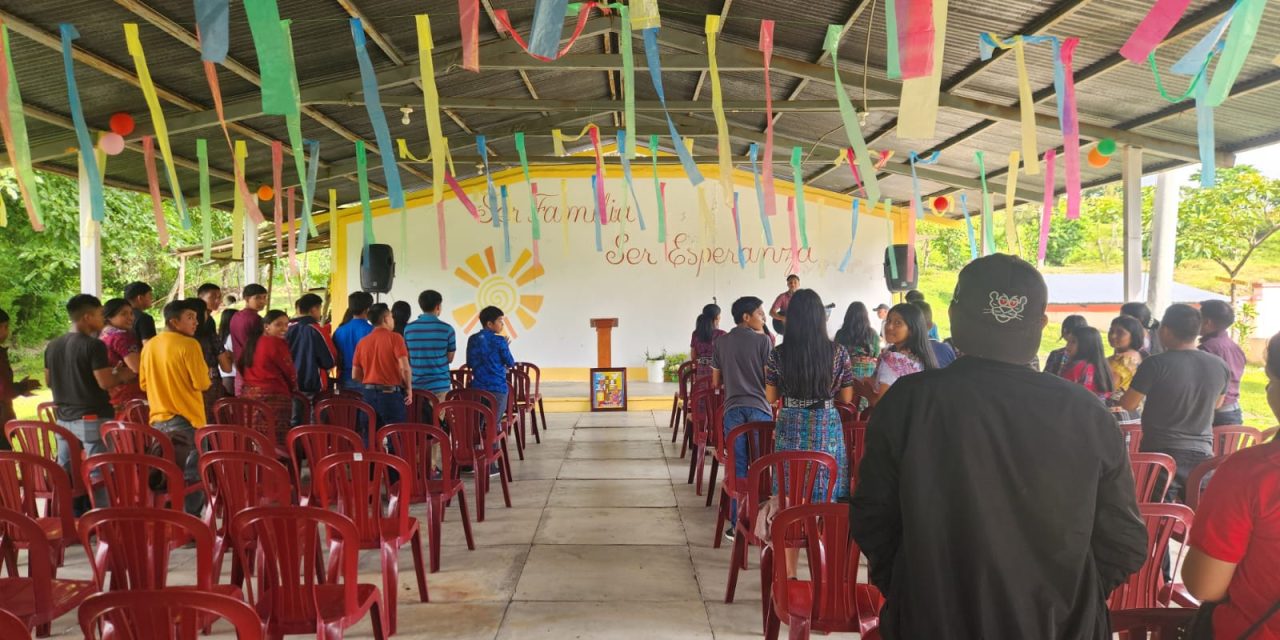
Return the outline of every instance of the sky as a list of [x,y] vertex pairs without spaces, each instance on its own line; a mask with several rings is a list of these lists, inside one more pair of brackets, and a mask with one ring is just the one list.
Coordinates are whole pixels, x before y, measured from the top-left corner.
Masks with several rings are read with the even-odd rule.
[[[1280,179],[1280,144],[1275,144],[1235,154],[1237,165],[1248,164],[1255,166],[1266,176],[1273,179]],[[1200,170],[1200,165],[1196,164],[1172,171],[1179,183],[1192,184],[1191,176]],[[1154,176],[1148,176],[1144,179],[1143,184],[1155,184]]]

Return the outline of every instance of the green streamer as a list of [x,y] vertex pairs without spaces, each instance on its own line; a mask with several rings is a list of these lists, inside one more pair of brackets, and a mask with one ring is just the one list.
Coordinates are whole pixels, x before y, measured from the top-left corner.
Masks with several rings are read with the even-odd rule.
[[211,260],[211,246],[212,236],[211,221],[212,211],[210,203],[210,186],[207,139],[197,139],[197,155],[199,167],[199,204],[201,212],[201,221],[203,260],[207,261]]
[[891,79],[901,79],[901,74],[896,5],[896,0],[885,0],[886,31],[887,47],[887,77]]
[[43,231],[43,215],[37,195],[35,175],[30,154],[30,146],[23,108],[23,103],[13,65],[7,26],[0,22],[0,45],[2,45],[8,80],[8,89],[6,95],[6,103],[12,135],[11,146],[8,150],[13,163],[21,194],[33,227],[37,231]]
[[[853,150],[858,175],[863,181],[867,200],[872,203],[879,201],[881,193],[876,170],[867,147],[856,112],[843,85],[839,72],[838,51],[842,27],[838,25],[829,25],[823,48],[831,55],[833,64],[835,91],[841,117],[850,146]],[[890,4],[895,0],[889,0]]]
[[1210,107],[1220,106],[1230,94],[1231,89],[1244,64],[1255,39],[1266,4],[1266,0],[1240,0],[1239,14],[1234,17],[1226,39],[1224,48],[1214,72],[1205,102]]
[[533,186],[531,180],[526,148],[524,132],[516,132],[514,136],[515,146],[518,153],[525,182],[529,192],[529,203],[530,207],[529,211],[532,221],[532,238],[536,241],[541,239],[541,226],[539,218],[537,214],[537,206],[533,191]]
[[804,191],[804,179],[802,165],[802,148],[798,146],[792,148],[791,165],[795,192],[796,210],[801,241],[801,248],[807,250],[809,246],[807,235],[806,209]]
[[295,66],[286,41],[276,0],[244,0],[245,10],[251,30],[259,65],[263,113],[270,115],[287,115],[298,112],[300,104],[294,93],[297,83]]
[[[300,225],[300,245],[305,252],[307,235],[317,235],[317,230],[310,214],[313,203],[312,185],[308,184],[307,175],[306,156],[304,151],[305,143],[301,130],[300,95],[296,74],[291,71],[289,76],[290,82],[290,97],[294,104],[290,113],[286,114],[286,122],[291,150],[294,160],[297,177],[303,196],[303,217],[304,224]],[[294,54],[289,20],[282,20],[280,26],[288,62],[292,65]]]
[[634,59],[632,45],[633,39],[628,7],[622,5],[619,9],[621,24],[620,51],[623,65],[622,76],[624,99],[624,128],[632,134],[627,137],[624,150],[620,150],[627,159],[635,158],[635,132],[637,131],[635,105],[635,78]]
[[896,252],[893,248],[894,244],[894,228],[892,216],[892,199],[886,198],[884,202],[885,215],[889,248],[886,252],[889,262],[891,279],[898,279],[898,267],[896,259]]
[[364,140],[358,140],[355,142],[359,192],[363,215],[363,227],[364,245],[367,246],[376,242],[374,234],[368,175],[368,168]]
[[976,151],[975,156],[981,179],[982,200],[983,232],[986,256],[995,253],[995,247],[992,216],[992,202],[988,187],[985,168],[984,155],[983,151]]
[[1179,96],[1174,97],[1169,94],[1164,86],[1153,51],[1148,56],[1148,63],[1153,74],[1158,91],[1165,100],[1172,103],[1178,103],[1190,99],[1206,76],[1208,67],[1214,57],[1213,53],[1207,56],[1185,92]]
[[665,201],[660,182],[658,168],[658,135],[650,135],[649,150],[652,163],[652,169],[653,179],[658,206],[658,242],[666,243],[666,220]]

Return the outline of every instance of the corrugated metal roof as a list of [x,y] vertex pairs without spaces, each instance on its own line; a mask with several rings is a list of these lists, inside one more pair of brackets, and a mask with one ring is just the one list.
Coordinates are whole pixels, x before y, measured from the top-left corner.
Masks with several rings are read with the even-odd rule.
[[[1086,274],[1066,273],[1045,273],[1044,277],[1048,290],[1050,304],[1119,304],[1126,301],[1123,291],[1123,273],[1090,273]],[[1229,300],[1226,296],[1174,281],[1170,294],[1170,300],[1174,303],[1197,303],[1209,300]],[[1146,300],[1147,274],[1143,274],[1142,286],[1135,299]]]

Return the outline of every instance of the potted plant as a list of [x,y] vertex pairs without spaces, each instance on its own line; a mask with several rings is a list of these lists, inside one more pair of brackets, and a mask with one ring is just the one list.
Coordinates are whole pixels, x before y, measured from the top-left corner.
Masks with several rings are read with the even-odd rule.
[[678,373],[679,369],[689,358],[688,354],[678,353],[667,356],[665,366],[665,375],[664,380],[667,382],[678,382]]
[[660,354],[653,354],[646,349],[645,356],[648,380],[651,382],[663,382],[667,355],[664,349]]

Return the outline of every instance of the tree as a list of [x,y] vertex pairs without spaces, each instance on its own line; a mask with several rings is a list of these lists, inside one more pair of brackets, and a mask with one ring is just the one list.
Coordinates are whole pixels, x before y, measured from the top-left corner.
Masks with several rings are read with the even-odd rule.
[[1280,180],[1269,179],[1252,166],[1243,165],[1218,169],[1215,186],[1210,188],[1183,188],[1178,219],[1176,259],[1199,258],[1208,259],[1221,266],[1229,279],[1232,303],[1236,298],[1236,278],[1259,247],[1280,230]]

